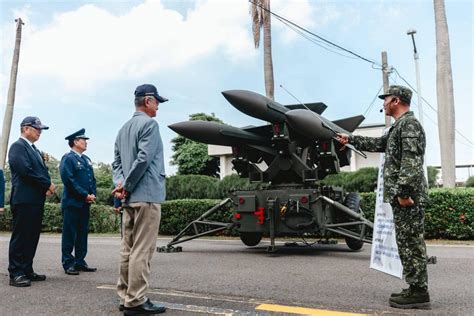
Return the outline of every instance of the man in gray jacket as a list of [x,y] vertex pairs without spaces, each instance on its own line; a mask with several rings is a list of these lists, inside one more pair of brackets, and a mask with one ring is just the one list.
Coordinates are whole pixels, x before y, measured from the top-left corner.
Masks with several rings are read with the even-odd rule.
[[115,196],[123,201],[123,218],[122,229],[123,235],[120,254],[120,275],[117,286],[117,291],[120,298],[120,309],[127,315],[163,313],[166,309],[164,305],[152,303],[146,296],[149,287],[148,280],[150,273],[150,262],[155,250],[161,215],[161,204],[165,199],[165,176],[162,139],[160,135],[158,123],[154,120],[159,104],[169,100],[158,94],[156,87],[150,84],[145,84],[137,87],[135,91],[135,112],[130,120],[126,122],[117,135],[114,152],[113,176],[116,187],[113,192]]

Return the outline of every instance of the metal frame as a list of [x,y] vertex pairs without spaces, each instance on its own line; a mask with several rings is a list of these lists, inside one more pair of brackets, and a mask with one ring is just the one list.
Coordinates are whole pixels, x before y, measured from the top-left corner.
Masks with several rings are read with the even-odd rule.
[[[175,245],[198,238],[204,236],[213,234],[217,232],[232,228],[236,223],[227,223],[212,221],[207,220],[206,218],[221,210],[221,208],[231,202],[232,202],[231,198],[227,198],[207,211],[198,218],[190,223],[164,247],[157,247],[157,252],[177,252],[182,251],[180,247],[175,248],[174,245]],[[203,227],[204,225],[218,227],[218,228],[211,229],[200,233],[199,231],[199,227]],[[190,232],[193,232],[194,234],[186,238],[181,238]]]
[[[174,247],[175,245],[235,227],[237,223],[228,223],[212,221],[207,220],[208,217],[219,211],[225,206],[230,203],[234,203],[231,198],[227,198],[207,211],[198,218],[190,223],[182,230],[165,246],[156,248],[158,252],[180,252],[182,247]],[[371,244],[373,240],[365,238],[368,227],[373,229],[373,223],[368,220],[358,213],[352,210],[346,206],[323,195],[322,195],[311,202],[314,203],[319,200],[331,205],[338,210],[357,220],[358,221],[330,224],[324,224],[321,228],[328,231],[336,233],[342,236],[351,238]],[[270,245],[266,250],[272,252],[276,251],[275,239],[276,237],[276,226],[275,211],[277,208],[278,198],[267,199],[266,206],[268,212]],[[346,228],[348,227],[359,226],[362,225],[360,235]],[[200,232],[200,228],[205,226],[217,227]]]

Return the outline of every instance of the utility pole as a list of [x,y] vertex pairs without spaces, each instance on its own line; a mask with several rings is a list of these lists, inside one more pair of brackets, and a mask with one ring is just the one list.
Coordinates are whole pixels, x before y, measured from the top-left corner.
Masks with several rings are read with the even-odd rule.
[[449,37],[446,13],[444,0],[434,0],[435,23],[436,33],[436,52],[437,74],[437,92],[438,114],[438,129],[440,145],[442,173],[443,187],[451,188],[455,187],[455,117],[454,98],[452,74],[450,48]]
[[18,68],[20,50],[22,27],[23,23],[20,17],[14,21],[17,22],[16,33],[16,39],[11,70],[9,90],[8,89],[7,101],[4,118],[2,132],[2,136],[0,146],[0,169],[4,169],[5,164],[12,121],[14,105],[16,88],[16,84]]
[[[414,37],[414,34],[416,34],[416,30],[414,29],[409,29],[406,34],[411,36],[414,50],[414,57],[416,73],[417,94],[419,118],[419,120],[423,128],[424,128],[423,107],[421,89],[420,73],[418,60],[419,58]],[[426,160],[426,148],[425,150],[425,157],[424,161],[423,166],[424,171],[426,180],[428,181],[428,174]]]
[[[388,66],[387,56],[387,52],[383,51],[381,55],[382,55],[382,65],[383,85],[383,89],[385,94],[388,90],[389,88],[389,78],[390,70]],[[391,124],[391,120],[390,116],[385,116],[385,127],[389,127]]]

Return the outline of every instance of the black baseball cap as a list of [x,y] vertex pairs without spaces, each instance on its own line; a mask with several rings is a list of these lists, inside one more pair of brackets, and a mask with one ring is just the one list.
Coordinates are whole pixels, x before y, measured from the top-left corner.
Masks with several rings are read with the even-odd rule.
[[21,123],[20,127],[29,126],[30,126],[34,128],[43,130],[44,129],[49,129],[49,127],[45,125],[43,125],[38,117],[28,116],[29,117],[25,117]]
[[145,84],[138,86],[135,91],[135,97],[153,96],[154,97],[161,103],[168,101],[168,99],[163,97],[159,95],[157,89],[154,85],[150,84]]

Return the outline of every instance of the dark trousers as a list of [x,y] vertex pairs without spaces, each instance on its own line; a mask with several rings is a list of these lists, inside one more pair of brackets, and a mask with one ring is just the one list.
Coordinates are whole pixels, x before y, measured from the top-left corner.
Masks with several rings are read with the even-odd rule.
[[14,278],[18,276],[30,274],[34,272],[33,267],[33,259],[35,255],[40,235],[44,209],[44,205],[21,204],[11,205],[12,215],[12,221],[13,229],[9,246],[9,265],[8,267],[10,278]]
[[[64,270],[74,266],[83,266],[87,265],[84,259],[85,259],[87,252],[88,235],[90,212],[90,206],[88,205],[81,208],[71,207],[62,208],[63,221],[62,238],[62,263]],[[72,254],[74,249],[74,255]]]

